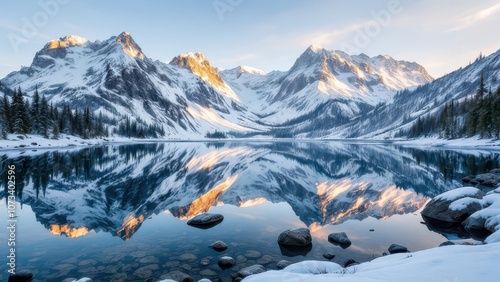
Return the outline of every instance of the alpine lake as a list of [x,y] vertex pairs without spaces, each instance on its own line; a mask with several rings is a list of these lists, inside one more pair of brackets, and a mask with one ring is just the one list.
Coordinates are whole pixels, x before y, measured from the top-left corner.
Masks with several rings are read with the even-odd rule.
[[[34,281],[62,281],[66,278],[88,277],[96,281],[156,281],[167,278],[180,279],[187,274],[195,280],[206,278],[216,281],[229,281],[243,267],[259,264],[274,270],[278,261],[328,260],[322,256],[327,253],[335,256],[330,260],[343,265],[349,258],[362,263],[382,256],[393,242],[405,246],[412,252],[439,246],[444,241],[477,242],[463,233],[436,230],[423,222],[420,212],[429,199],[448,190],[464,186],[461,181],[463,177],[500,167],[499,153],[495,151],[434,148],[413,148],[384,143],[340,142],[256,142],[174,142],[131,144],[112,144],[82,148],[61,148],[57,150],[24,150],[0,152],[3,180],[9,164],[15,164],[17,209],[16,250],[16,270],[26,269],[34,273]],[[276,243],[281,232],[298,227],[309,228],[313,237],[312,246],[292,250]],[[224,220],[211,228],[202,229],[187,225],[189,219],[206,212],[223,214]],[[0,261],[6,270],[9,255],[7,223],[4,219],[4,231],[0,232]],[[328,234],[344,231],[352,242],[349,247],[329,243]],[[222,255],[233,257],[237,265],[222,271],[217,262]],[[7,188],[3,182],[0,208],[2,218],[7,219]],[[209,246],[220,239],[229,246],[226,251],[218,252]],[[9,274],[5,271],[0,274],[0,280],[6,281]]]

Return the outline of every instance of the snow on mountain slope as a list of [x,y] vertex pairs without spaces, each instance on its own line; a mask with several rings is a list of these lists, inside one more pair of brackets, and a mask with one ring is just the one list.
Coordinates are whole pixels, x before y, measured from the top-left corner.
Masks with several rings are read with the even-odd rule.
[[485,77],[485,85],[493,90],[497,89],[500,85],[500,50],[467,66],[442,77],[428,84],[422,85],[413,89],[409,89],[404,91],[395,97],[393,103],[383,105],[374,111],[361,116],[345,126],[342,130],[337,130],[337,134],[345,136],[386,137],[392,137],[399,129],[409,128],[420,117],[438,111],[449,101],[462,99],[468,96],[475,94],[478,88],[481,75]]
[[[432,77],[428,75],[424,68],[417,64],[401,61],[397,61],[388,56],[381,56],[370,58],[363,54],[356,56],[350,56],[340,51],[330,51],[313,45],[308,48],[297,60],[285,77],[278,92],[270,101],[290,101],[299,108],[308,106],[307,101],[314,99],[329,98],[363,102],[373,105],[391,99],[394,90],[398,90],[432,81]],[[298,94],[302,91],[309,95],[308,99],[302,99]],[[294,96],[299,96],[293,100]]]
[[56,106],[66,102],[75,107],[89,106],[96,113],[102,113],[111,119],[121,120],[125,114],[135,119],[140,119],[148,124],[157,123],[164,125],[168,136],[202,137],[208,132],[219,130],[223,131],[236,130],[244,131],[261,127],[248,120],[253,114],[245,112],[243,105],[239,104],[235,93],[219,78],[213,86],[210,75],[218,75],[204,58],[200,63],[206,68],[197,68],[198,71],[205,71],[201,77],[178,67],[151,60],[144,55],[139,47],[127,32],[102,42],[90,42],[85,39],[72,36],[49,42],[35,57],[31,66],[10,74],[1,82],[15,88],[20,87],[29,97],[36,88]]
[[115,121],[113,127],[127,116],[147,124],[162,124],[169,138],[202,138],[209,132],[219,131],[253,135],[260,134],[282,137],[315,137],[324,136],[380,103],[391,101],[395,91],[428,82],[432,80],[423,67],[415,63],[394,60],[388,56],[369,57],[365,55],[350,56],[340,51],[331,51],[315,46],[309,47],[297,60],[289,71],[267,73],[251,67],[243,66],[218,72],[202,53],[189,53],[176,56],[167,64],[149,59],[129,34],[125,32],[104,41],[91,42],[84,38],[72,35],[48,42],[35,56],[31,65],[9,75],[0,81],[12,89],[19,87],[30,97],[36,88],[56,106],[67,103],[74,107],[90,107],[96,114],[101,113],[111,121]]
[[188,69],[194,74],[198,75],[201,79],[208,83],[218,90],[225,96],[229,98],[238,101],[240,100],[234,91],[222,80],[217,71],[211,66],[209,62],[202,53],[189,53],[187,54],[182,54],[172,59],[170,63],[171,64]]
[[317,137],[322,135],[324,130],[335,128],[343,124],[365,111],[371,110],[377,104],[390,102],[396,91],[429,82],[433,80],[423,67],[417,64],[403,61],[397,61],[388,56],[379,56],[371,58],[363,54],[355,56],[350,56],[340,51],[330,51],[314,45],[308,48],[297,60],[288,72],[273,72],[267,75],[260,74],[252,75],[248,73],[242,74],[238,68],[221,72],[222,77],[247,100],[243,100],[253,112],[259,112],[263,123],[273,126],[275,130],[271,135],[281,131],[291,133],[288,137],[295,136]]

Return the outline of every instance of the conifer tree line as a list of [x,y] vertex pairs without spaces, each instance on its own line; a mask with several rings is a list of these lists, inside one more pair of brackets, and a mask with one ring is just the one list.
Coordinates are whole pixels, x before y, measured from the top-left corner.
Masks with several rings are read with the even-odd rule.
[[442,138],[451,139],[478,136],[481,138],[491,138],[500,139],[500,86],[494,91],[487,88],[485,84],[484,76],[481,75],[478,88],[474,96],[460,101],[453,100],[445,104],[440,112],[424,117],[419,117],[412,127],[407,131],[400,131],[396,136],[420,137],[424,136],[437,135]]
[[61,133],[69,134],[86,139],[96,137],[108,136],[108,128],[103,124],[103,115],[95,116],[88,107],[81,109],[78,108],[72,109],[66,104],[63,105],[61,110],[49,103],[44,96],[39,94],[38,90],[35,90],[31,104],[25,98],[20,88],[13,92],[12,99],[10,99],[5,92],[0,102],[0,128],[1,138],[6,139],[8,133],[21,134],[39,134],[46,138],[59,138]]
[[140,138],[157,138],[165,135],[165,131],[161,125],[148,125],[140,119],[135,120],[131,120],[130,116],[125,116],[125,120],[119,124],[118,128],[113,131],[114,133],[122,136]]

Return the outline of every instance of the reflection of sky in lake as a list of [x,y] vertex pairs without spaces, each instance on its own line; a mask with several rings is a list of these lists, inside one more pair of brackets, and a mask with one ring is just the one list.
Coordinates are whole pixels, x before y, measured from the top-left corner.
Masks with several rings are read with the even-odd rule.
[[[323,259],[323,253],[335,254],[334,262],[341,263],[351,258],[361,262],[380,256],[393,243],[405,245],[412,251],[434,247],[447,239],[442,235],[429,231],[422,221],[418,210],[429,197],[460,184],[456,181],[466,174],[494,166],[496,154],[482,153],[469,154],[444,151],[431,152],[385,146],[330,145],[326,144],[260,144],[208,146],[201,144],[167,144],[163,145],[135,145],[83,151],[69,155],[40,155],[17,161],[32,175],[39,175],[41,164],[48,162],[53,168],[45,191],[35,192],[33,176],[22,190],[23,208],[18,210],[18,266],[34,271],[37,277],[51,281],[69,277],[91,276],[96,281],[145,279],[151,276],[156,279],[176,269],[196,278],[220,276],[225,279],[242,267],[258,263],[272,269],[279,260]],[[280,232],[294,227],[309,227],[313,236],[313,246],[306,256],[284,257],[276,241]],[[187,226],[186,219],[205,211],[220,213],[226,217],[220,225],[204,230]],[[326,237],[333,232],[346,232],[353,243],[349,248],[343,249],[328,242]],[[237,266],[224,272],[217,267],[217,258],[223,255],[233,256],[237,261]],[[218,254],[207,246],[217,240],[222,240],[230,246],[227,251]],[[455,163],[459,169],[451,172],[446,164]],[[75,238],[53,235],[70,232]],[[199,265],[204,258],[211,260],[208,266]],[[7,253],[6,245],[0,245],[0,253]],[[5,201],[0,206],[5,219]],[[7,235],[2,231],[0,240],[5,241]],[[84,171],[76,174],[76,167]]]

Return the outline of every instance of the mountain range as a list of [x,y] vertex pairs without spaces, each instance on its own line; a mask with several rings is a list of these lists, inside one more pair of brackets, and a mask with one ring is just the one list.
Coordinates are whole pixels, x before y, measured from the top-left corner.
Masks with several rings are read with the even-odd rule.
[[128,117],[145,124],[162,125],[167,138],[203,138],[209,133],[218,131],[232,137],[303,137],[310,138],[383,137],[392,136],[396,130],[410,126],[420,116],[437,110],[451,99],[462,98],[474,93],[481,73],[485,74],[489,85],[498,86],[500,77],[500,51],[435,81],[422,66],[416,63],[396,60],[387,55],[371,57],[364,54],[349,55],[341,51],[333,51],[312,45],[303,52],[288,71],[274,71],[269,73],[247,66],[224,70],[214,67],[202,53],[189,53],[176,56],[168,63],[152,59],[146,56],[130,34],[124,32],[107,40],[91,42],[79,36],[68,36],[48,42],[35,56],[30,66],[11,73],[1,80],[2,86],[12,89],[22,88],[29,99],[36,89],[54,105],[68,104],[73,107],[88,107],[96,114],[103,114],[111,127]]

